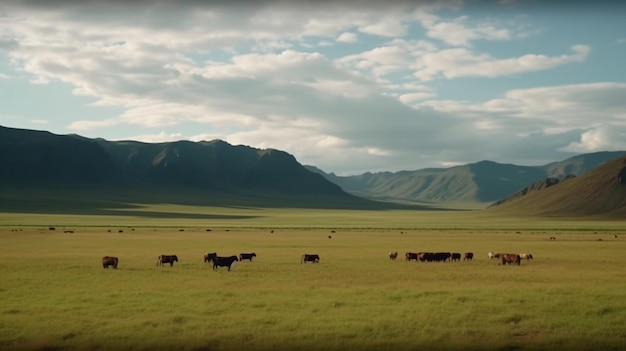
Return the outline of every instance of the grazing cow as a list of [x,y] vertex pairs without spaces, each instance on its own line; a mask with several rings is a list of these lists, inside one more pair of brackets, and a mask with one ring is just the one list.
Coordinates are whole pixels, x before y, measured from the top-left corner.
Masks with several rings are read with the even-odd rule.
[[238,256],[233,255],[233,256],[226,257],[222,257],[218,256],[213,258],[213,270],[216,271],[218,267],[228,267],[228,271],[230,271],[232,266],[234,262],[239,261],[237,257]]
[[521,258],[522,259],[531,260],[533,259],[533,255],[531,254],[524,253],[520,253],[519,255]]
[[213,258],[217,257],[217,253],[215,252],[211,253],[208,253],[204,255],[204,261],[205,263],[212,262]]
[[469,261],[473,260],[473,258],[474,254],[471,252],[466,252],[464,255],[464,262],[465,260]]
[[240,253],[239,258],[240,261],[247,260],[252,261],[253,257],[256,257],[256,253]]
[[520,255],[516,254],[501,254],[502,265],[510,264],[511,265],[515,264],[520,265],[521,263],[521,259]]
[[405,260],[408,261],[414,260],[417,261],[418,259],[418,253],[408,252],[405,255]]
[[429,262],[433,261],[434,257],[434,253],[430,252],[420,252],[419,251],[418,256],[419,261],[423,262],[425,261]]
[[556,237],[552,236],[548,239],[551,240],[556,240]]
[[301,259],[301,264],[306,262],[319,263],[319,261],[320,259],[318,254],[304,254]]
[[489,259],[498,258],[502,257],[500,253],[489,252],[488,255]]
[[117,269],[118,263],[118,257],[106,256],[105,255],[102,259],[102,264],[104,269],[108,269],[110,265],[113,269]]
[[449,252],[438,252],[433,255],[433,261],[438,262],[444,262],[451,258],[452,254]]
[[157,262],[157,266],[161,265],[162,266],[165,264],[169,263],[171,267],[172,265],[173,267],[174,262],[178,262],[178,257],[175,255],[160,255],[158,258]]
[[390,260],[391,260],[395,261],[398,255],[398,252],[396,251],[391,251],[390,253],[389,251],[389,256]]
[[461,254],[459,253],[452,253],[451,257],[451,261],[460,261],[461,257]]

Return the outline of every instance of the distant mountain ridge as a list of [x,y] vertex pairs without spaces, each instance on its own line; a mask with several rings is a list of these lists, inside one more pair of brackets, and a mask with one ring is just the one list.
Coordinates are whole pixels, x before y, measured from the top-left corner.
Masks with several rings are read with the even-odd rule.
[[173,199],[188,201],[191,197],[201,204],[213,198],[225,200],[242,197],[259,199],[261,205],[287,203],[292,206],[335,208],[380,208],[381,202],[434,206],[444,203],[486,204],[516,196],[548,186],[535,183],[554,178],[560,180],[567,174],[582,175],[612,159],[626,155],[626,151],[600,152],[580,155],[542,166],[522,166],[485,161],[447,168],[432,168],[410,171],[371,173],[345,177],[328,174],[312,166],[303,166],[291,155],[280,150],[255,148],[241,145],[234,146],[220,140],[195,142],[183,141],[160,143],[146,143],[134,141],[109,141],[102,139],[91,139],[76,135],[58,135],[47,132],[0,127],[0,191],[28,190],[33,194],[52,191],[72,197],[72,192],[97,197],[122,197],[133,202],[138,195],[158,201]]
[[622,219],[626,218],[626,156],[611,160],[589,172],[580,176],[561,181],[551,186],[524,194],[493,205],[485,211],[497,213],[532,216],[575,217],[601,215],[606,218],[611,217]]
[[577,176],[571,175],[566,176],[562,179],[550,177],[530,185],[504,199],[497,201],[489,206],[487,207],[492,207],[501,205],[510,202],[534,192],[539,191],[551,187],[560,183],[567,180],[575,178]]
[[541,166],[522,166],[511,164],[502,164],[487,160],[448,168],[430,168],[412,171],[369,173],[351,176],[338,176],[332,173],[328,174],[317,168],[308,166],[310,170],[320,173],[352,194],[373,199],[401,200],[428,203],[436,202],[481,203],[492,203],[506,198],[530,185],[548,178],[560,179],[570,175],[580,176],[610,160],[626,155],[626,151],[616,151],[612,152],[600,152],[578,155],[559,162],[554,162]]
[[36,189],[47,192],[79,192],[88,191],[95,196],[108,196],[117,193],[129,198],[136,196],[155,197],[159,193],[166,202],[168,197],[183,198],[180,194],[197,199],[217,198],[215,194],[225,197],[254,197],[268,201],[287,199],[293,204],[298,203],[325,207],[344,206],[366,207],[373,205],[371,201],[348,194],[337,185],[306,169],[289,153],[272,149],[258,149],[246,146],[234,146],[220,140],[196,142],[186,141],[159,143],[145,143],[133,141],[107,141],[103,139],[90,139],[75,135],[57,135],[49,132],[19,129],[0,126],[0,187],[7,191],[16,191],[20,189]]

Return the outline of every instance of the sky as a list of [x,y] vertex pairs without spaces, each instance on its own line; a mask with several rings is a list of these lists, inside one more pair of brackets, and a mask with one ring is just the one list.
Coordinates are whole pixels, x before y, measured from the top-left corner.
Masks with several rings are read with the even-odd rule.
[[446,167],[486,160],[523,165],[541,165],[580,154],[601,151],[626,150],[626,1],[551,1],[529,0],[473,1],[249,1],[245,2],[209,1],[60,1],[28,0],[0,2],[0,125],[111,140],[135,140],[149,142],[223,140],[231,144],[283,150],[295,156],[299,162],[341,175]]

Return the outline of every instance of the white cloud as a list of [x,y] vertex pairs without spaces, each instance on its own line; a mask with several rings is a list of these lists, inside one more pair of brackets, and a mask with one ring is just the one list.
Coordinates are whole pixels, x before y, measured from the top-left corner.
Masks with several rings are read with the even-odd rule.
[[100,120],[96,121],[88,120],[83,120],[75,121],[71,123],[67,126],[68,129],[78,131],[87,131],[100,128],[113,126],[119,124],[119,121],[115,119],[108,119],[104,120]]
[[371,24],[359,27],[359,31],[368,34],[381,36],[388,37],[397,37],[406,35],[406,29],[401,20],[392,18],[388,18],[374,24]]
[[462,16],[453,21],[436,23],[429,26],[427,32],[428,37],[440,40],[450,45],[459,46],[470,46],[472,41],[477,40],[507,40],[511,38],[512,34],[510,30],[505,28],[501,28],[489,23],[482,23],[471,27],[467,25],[468,16]]
[[416,93],[409,93],[400,95],[398,99],[403,103],[407,104],[420,100],[422,100],[434,97],[434,93],[424,92],[418,92]]
[[583,153],[602,151],[611,151],[626,150],[626,128],[617,129],[613,126],[604,123],[587,130],[580,135],[580,140],[569,144],[565,147],[561,148],[561,150],[570,152]]
[[561,65],[574,62],[583,62],[587,57],[592,48],[585,45],[575,45],[571,47],[573,53],[569,55],[552,56],[529,54],[507,59],[498,59],[486,54],[477,54],[465,48],[453,48],[425,54],[417,59],[411,66],[415,71],[414,75],[424,81],[432,80],[440,75],[449,79],[464,77],[496,77],[549,69]]
[[336,40],[337,42],[346,43],[354,43],[358,41],[358,35],[354,33],[348,32],[344,32],[338,36]]

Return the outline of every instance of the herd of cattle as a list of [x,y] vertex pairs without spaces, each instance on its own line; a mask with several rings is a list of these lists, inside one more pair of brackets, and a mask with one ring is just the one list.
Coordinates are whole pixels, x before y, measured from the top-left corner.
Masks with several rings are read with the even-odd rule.
[[[460,261],[462,256],[464,261],[473,261],[474,253],[470,252],[466,252],[462,255],[456,252],[407,252],[405,255],[405,261],[435,262]],[[511,264],[520,265],[522,259],[530,260],[533,259],[532,254],[522,253],[518,254],[500,253],[488,252],[488,259],[500,259],[502,265]],[[398,256],[398,251],[390,251],[389,256],[390,260],[396,260]]]
[[[405,257],[405,261],[435,262],[460,261],[462,256],[464,261],[472,261],[475,253],[469,252],[463,254],[454,252],[406,252]],[[213,263],[213,270],[217,270],[220,267],[227,267],[229,272],[235,262],[247,260],[251,262],[257,256],[256,253],[242,253],[238,256],[218,256],[216,252],[204,254],[204,263]],[[533,258],[532,254],[524,253],[517,254],[489,252],[488,259],[500,259],[502,265],[512,264],[520,265],[523,259],[532,260]],[[157,259],[157,266],[162,266],[166,264],[173,266],[174,262],[178,262],[178,255],[160,255]],[[102,259],[102,265],[106,270],[110,267],[117,269],[119,258],[112,256],[104,256]],[[320,258],[318,254],[303,254],[301,258],[301,263],[319,263]],[[396,260],[398,256],[398,251],[390,251],[389,256],[390,260]]]

